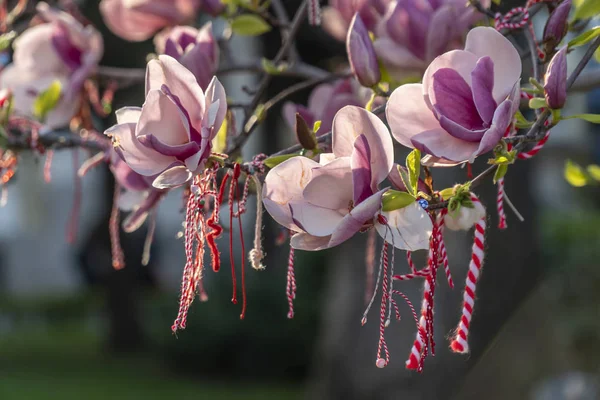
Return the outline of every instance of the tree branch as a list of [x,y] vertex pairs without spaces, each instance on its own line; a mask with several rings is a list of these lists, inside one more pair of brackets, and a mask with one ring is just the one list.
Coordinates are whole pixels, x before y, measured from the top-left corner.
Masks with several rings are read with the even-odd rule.
[[[293,47],[294,39],[298,32],[302,23],[306,17],[307,13],[307,1],[303,0],[293,19],[288,35],[282,46],[276,55],[273,61],[275,65],[279,64],[288,54]],[[256,116],[249,113],[243,124],[243,128],[239,135],[235,139],[232,148],[228,149],[227,153],[231,154],[238,151],[258,124],[258,118],[252,118]],[[254,113],[261,100],[262,96],[266,90],[272,78],[270,74],[264,74],[249,106],[250,113]]]

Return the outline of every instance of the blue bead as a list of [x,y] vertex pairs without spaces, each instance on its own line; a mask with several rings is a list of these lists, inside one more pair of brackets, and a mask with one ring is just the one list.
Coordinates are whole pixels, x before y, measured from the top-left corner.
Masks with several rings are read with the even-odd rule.
[[424,199],[419,199],[418,202],[420,206],[424,209],[427,209],[429,205],[428,201]]

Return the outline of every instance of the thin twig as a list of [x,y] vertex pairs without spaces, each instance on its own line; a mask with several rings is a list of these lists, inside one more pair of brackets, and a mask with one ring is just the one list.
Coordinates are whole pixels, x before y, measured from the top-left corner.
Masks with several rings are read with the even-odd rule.
[[264,104],[263,115],[270,109],[272,108],[288,97],[298,92],[315,86],[320,84],[329,82],[348,77],[353,75],[345,73],[347,74],[330,74],[327,76],[304,81],[291,86],[286,89],[282,91],[274,97],[269,100]]
[[[254,113],[261,100],[262,96],[267,89],[271,81],[272,76],[268,74],[264,74],[250,103],[249,114],[243,124],[243,130],[235,139],[232,148],[226,152],[230,154],[237,152],[245,142],[257,125],[258,125],[259,119]],[[283,43],[280,49],[273,60],[273,65],[278,65],[286,57],[293,46],[294,40],[307,14],[307,1],[305,0],[301,4],[295,15],[290,28],[288,37]]]

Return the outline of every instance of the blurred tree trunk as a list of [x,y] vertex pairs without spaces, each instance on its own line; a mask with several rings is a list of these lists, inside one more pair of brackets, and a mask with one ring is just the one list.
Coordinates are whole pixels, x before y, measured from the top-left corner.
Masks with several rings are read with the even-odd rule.
[[[512,200],[525,217],[525,222],[520,223],[508,209],[509,228],[505,231],[496,230],[495,187],[488,181],[478,191],[488,211],[488,231],[486,235],[486,256],[481,277],[477,289],[477,299],[469,339],[471,353],[467,356],[450,353],[448,339],[459,320],[466,272],[471,253],[472,233],[446,232],[446,237],[455,286],[454,292],[449,290],[442,272],[439,276],[435,299],[435,321],[436,357],[427,357],[423,374],[407,371],[404,366],[416,334],[416,328],[409,311],[401,299],[397,299],[402,316],[400,323],[394,320],[385,333],[391,356],[390,364],[382,370],[375,367],[378,336],[380,295],[372,308],[367,325],[361,328],[360,321],[364,307],[365,273],[364,259],[365,235],[359,235],[339,249],[331,251],[330,279],[322,321],[322,335],[315,360],[308,399],[448,399],[457,393],[470,370],[490,346],[505,323],[539,281],[541,275],[534,222],[535,209],[529,188],[529,166],[522,163],[512,167],[507,177],[507,194],[513,194]],[[420,307],[423,281],[395,282],[395,287],[408,295],[416,308]],[[397,251],[396,269],[407,271],[404,252]]]

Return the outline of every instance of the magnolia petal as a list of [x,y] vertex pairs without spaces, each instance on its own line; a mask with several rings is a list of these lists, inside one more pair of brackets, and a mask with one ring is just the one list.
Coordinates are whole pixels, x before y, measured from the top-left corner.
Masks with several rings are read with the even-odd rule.
[[366,138],[369,144],[371,151],[371,171],[374,180],[378,183],[382,182],[386,178],[390,171],[393,164],[393,143],[388,130],[384,123],[377,116],[363,108],[352,106],[346,106],[339,111],[334,118],[332,130],[332,149],[336,157],[350,157],[354,149],[354,142],[359,135],[363,134]]
[[473,100],[481,119],[485,124],[489,124],[493,117],[494,111],[496,110],[497,104],[493,97],[494,79],[494,64],[490,57],[486,56],[479,59],[474,69],[471,74],[472,78],[472,86]]
[[157,206],[159,202],[166,193],[166,191],[151,190],[147,197],[142,202],[137,209],[136,209],[125,218],[123,222],[123,229],[126,233],[130,233],[138,229],[145,221],[149,212]]
[[206,99],[205,103],[206,109],[206,115],[204,116],[203,125],[205,127],[214,127],[213,133],[209,140],[212,140],[213,138],[218,132],[225,118],[227,110],[227,102],[225,90],[223,86],[215,75],[206,89]]
[[494,81],[493,96],[497,103],[503,101],[510,93],[514,85],[520,78],[522,70],[522,63],[519,54],[511,42],[495,29],[490,27],[476,27],[470,31],[467,35],[465,46],[465,51],[472,53],[479,58],[487,56],[493,61],[494,69]]
[[342,157],[335,160],[321,167],[317,167],[312,170],[312,177],[306,186],[302,194],[304,200],[314,205],[333,210],[348,209],[353,197],[353,183],[350,157]]
[[442,54],[448,47],[449,41],[453,39],[456,21],[456,14],[453,7],[449,5],[443,5],[435,10],[431,18],[428,28],[425,47],[426,50],[424,59],[427,61],[433,60],[438,55]]
[[429,240],[433,229],[433,225],[427,212],[416,202],[406,207],[388,212],[381,212],[381,214],[387,221],[387,226],[376,222],[375,226],[380,236],[395,247],[403,250],[414,251],[429,248]]
[[308,99],[307,105],[309,110],[314,113],[318,115],[327,107],[333,96],[334,89],[332,84],[321,84],[314,88],[310,95]]
[[479,115],[473,99],[473,94],[470,87],[467,83],[456,70],[449,68],[439,68],[433,76],[432,85],[434,96],[430,98],[433,107],[439,118],[442,115],[469,130],[482,128],[482,121]]
[[289,205],[293,221],[299,227],[304,231],[315,236],[327,236],[331,235],[342,220],[343,216],[340,212],[326,208],[319,207],[309,203],[301,202],[290,202]]
[[360,203],[368,197],[373,194],[372,185],[372,179],[370,167],[371,163],[371,153],[370,148],[365,136],[361,134],[357,138],[354,144],[354,150],[351,157],[352,180],[353,188],[353,201],[355,206]]
[[434,74],[439,70],[443,68],[454,69],[471,87],[471,72],[475,67],[478,57],[475,55],[469,52],[461,50],[454,50],[443,54],[434,59],[427,68],[423,76],[422,84],[423,94],[425,98],[425,102],[430,105],[436,103],[435,94],[433,88]]
[[336,158],[334,154],[332,153],[320,153],[319,158],[319,164],[324,166],[325,165],[335,160]]
[[383,61],[390,70],[399,69],[408,69],[421,70],[425,68],[426,66],[425,62],[421,59],[415,56],[408,48],[401,45],[396,42],[391,38],[387,37],[376,38],[374,44],[374,48],[379,59]]
[[322,24],[323,29],[328,33],[335,38],[340,41],[344,41],[345,39],[349,24],[350,23],[344,20],[344,19],[338,10],[334,8],[329,6],[330,7],[324,7],[321,12]]
[[119,197],[118,206],[121,211],[131,211],[135,208],[139,206],[142,202],[148,195],[148,191],[125,190],[120,193]]
[[440,115],[439,120],[440,126],[451,135],[456,138],[470,142],[479,143],[482,138],[487,130],[487,129],[470,130],[460,125],[448,118],[443,115]]
[[502,138],[506,130],[512,121],[513,114],[512,113],[512,100],[505,100],[495,111],[491,126],[484,135],[481,140],[475,155],[480,155],[486,153],[494,148]]
[[382,204],[382,195],[388,190],[387,188],[379,191],[366,199],[348,213],[334,230],[329,243],[329,247],[336,246],[349,239],[361,229],[362,229],[364,225],[372,220],[381,208]]
[[478,149],[478,144],[461,140],[454,137],[441,128],[435,130],[425,131],[411,137],[412,147],[416,148],[425,153],[438,157],[447,159],[456,162],[462,162],[470,160],[473,153]]
[[263,186],[263,203],[267,211],[273,218],[276,222],[285,227],[297,231],[301,230],[293,221],[288,204],[292,201],[301,201],[303,191],[312,177],[312,171],[314,167],[318,167],[319,164],[308,158],[300,156],[291,158],[276,166],[267,173]]
[[386,108],[386,117],[392,134],[399,143],[410,148],[414,147],[411,141],[413,136],[425,131],[436,130],[441,130],[439,123],[427,105],[424,100],[422,86],[421,84],[407,84],[401,86],[394,90],[389,99]]
[[192,172],[179,162],[174,163],[159,175],[155,178],[152,184],[155,188],[160,189],[168,189],[180,186],[184,184],[192,178]]
[[313,236],[307,233],[300,232],[295,234],[291,237],[290,246],[297,250],[314,251],[323,250],[329,248],[328,244],[330,240],[330,236],[321,237]]
[[138,107],[123,107],[115,111],[115,113],[117,124],[130,123],[138,123],[142,112],[142,108]]
[[173,95],[177,97],[179,101],[190,117],[191,124],[196,130],[200,130],[205,110],[205,98],[204,93],[198,84],[193,74],[186,68],[174,59],[166,55],[161,55],[156,59],[152,60],[147,64],[146,77],[146,95],[152,90],[161,90],[164,84],[169,88]]
[[430,155],[426,155],[422,158],[421,163],[422,165],[430,167],[452,167],[460,164],[463,162],[457,162],[438,157],[437,157]]
[[132,170],[140,174],[146,176],[152,176],[160,173],[177,159],[173,157],[165,156],[141,144],[135,135],[136,124],[132,123],[125,123],[116,125],[106,130],[105,134],[113,139],[114,146],[116,151]]
[[179,161],[184,161],[200,152],[200,148],[196,142],[189,142],[179,145],[168,145],[163,142],[152,134],[147,134],[149,135],[138,136],[139,142],[145,146],[153,149],[162,155],[176,157]]
[[188,143],[190,139],[190,128],[188,120],[179,107],[168,95],[159,90],[153,90],[148,92],[137,124],[136,135],[139,137],[146,135],[152,135],[168,146],[173,146],[182,145]]
[[31,27],[27,29],[15,39],[13,45],[14,49],[13,60],[14,65],[26,70],[35,71],[37,77],[48,74],[57,74],[70,73],[69,69],[55,49],[51,42],[51,39],[57,26],[51,23],[47,23]]
[[147,178],[135,172],[120,158],[115,153],[115,160],[111,161],[110,169],[119,185],[129,191],[127,192],[136,192],[145,191],[151,187],[147,179]]

